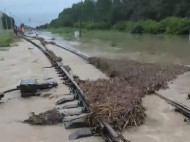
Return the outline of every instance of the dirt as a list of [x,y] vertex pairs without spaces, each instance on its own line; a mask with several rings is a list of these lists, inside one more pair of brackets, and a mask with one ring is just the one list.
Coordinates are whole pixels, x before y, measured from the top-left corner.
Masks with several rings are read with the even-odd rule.
[[94,113],[92,118],[99,119],[103,118],[107,120],[113,127],[119,130],[134,126],[138,126],[144,123],[146,115],[145,114],[145,109],[142,104],[142,98],[147,94],[151,94],[160,89],[167,88],[167,82],[174,79],[179,75],[184,73],[190,69],[183,66],[173,65],[169,65],[146,63],[139,63],[134,61],[124,60],[116,60],[97,58],[90,58],[89,62],[110,76],[110,80],[100,79],[96,81],[80,81],[80,86],[84,92],[85,97],[89,103]]

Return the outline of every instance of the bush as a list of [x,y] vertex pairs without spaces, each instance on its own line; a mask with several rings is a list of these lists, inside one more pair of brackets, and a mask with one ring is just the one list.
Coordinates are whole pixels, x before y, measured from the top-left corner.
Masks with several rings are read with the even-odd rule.
[[12,43],[14,39],[13,34],[11,31],[6,31],[1,34],[0,35],[0,47],[6,47],[10,46],[11,42]]
[[144,31],[143,27],[141,25],[137,25],[131,30],[131,34],[132,33],[142,34]]
[[114,29],[120,31],[125,31],[126,29],[126,23],[122,22],[120,22],[114,25]]
[[86,28],[89,30],[98,29],[102,30],[106,30],[110,29],[110,25],[106,23],[102,22],[104,23],[98,23],[90,22],[86,24]]
[[[74,24],[75,29],[76,28],[80,28],[80,23],[78,22]],[[81,25],[82,28],[86,28],[87,27],[87,23],[82,22]]]
[[90,30],[96,29],[96,24],[92,22],[91,22],[87,24],[86,27],[89,31]]
[[136,22],[127,22],[126,31],[128,31],[132,33],[140,33],[138,34],[144,33],[159,34],[163,33],[172,34],[186,35],[189,34],[190,28],[190,18],[181,18],[173,17],[169,17],[164,19],[159,22],[153,20],[139,21],[135,23]]
[[143,28],[145,33],[149,33],[156,34],[158,33],[158,22],[157,22],[153,20],[145,20],[147,21],[142,21],[138,24],[141,25]]
[[[190,18],[186,18],[169,17],[157,22],[159,21],[151,20],[143,20],[136,22],[131,21],[123,22],[119,22],[115,24],[112,28],[118,31],[123,31],[128,32],[141,34],[142,33],[161,34],[161,33],[172,34],[185,35],[189,34],[190,28]],[[83,21],[82,26],[83,29],[92,30],[96,29],[103,30],[107,30],[111,28],[111,26],[109,23],[103,22],[97,23],[99,22],[88,22],[84,23]],[[75,23],[74,26],[75,27],[79,28],[80,23]],[[67,25],[72,25],[70,24],[69,24]]]
[[173,17],[169,17],[167,18],[162,20],[160,23],[162,26],[163,27],[167,30],[164,31],[169,34],[189,34],[190,26],[190,18],[181,18]]
[[179,26],[178,24],[179,28],[179,29],[176,34],[185,35],[189,34],[190,30],[190,19],[188,18],[181,18],[179,21]]

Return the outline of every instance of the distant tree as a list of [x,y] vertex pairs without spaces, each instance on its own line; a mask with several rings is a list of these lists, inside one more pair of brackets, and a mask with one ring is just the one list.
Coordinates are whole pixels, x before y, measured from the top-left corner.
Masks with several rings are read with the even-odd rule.
[[[12,29],[10,28],[15,24],[15,22],[14,18],[11,17],[3,13],[2,21],[3,23],[3,28],[6,29],[8,25],[8,29]],[[11,25],[12,22],[12,26]]]
[[[82,22],[85,23],[99,23],[98,27],[104,27],[99,25],[102,23],[104,25],[111,25],[115,24],[120,21],[129,21],[127,20],[134,21],[145,20],[149,19],[159,21],[167,17],[173,16],[182,17],[186,17],[190,16],[190,1],[188,0],[84,0],[81,4],[81,2],[71,5],[73,7],[64,9],[59,15],[57,19],[52,20],[49,25],[49,27],[54,27],[73,26],[77,23],[79,23],[80,17],[81,15]],[[89,26],[92,27],[92,24]]]

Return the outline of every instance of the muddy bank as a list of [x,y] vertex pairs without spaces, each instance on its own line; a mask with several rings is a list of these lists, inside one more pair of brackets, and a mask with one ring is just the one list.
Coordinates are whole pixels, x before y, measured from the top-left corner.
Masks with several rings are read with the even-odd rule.
[[84,92],[85,97],[89,103],[94,112],[93,118],[104,118],[115,128],[121,130],[128,127],[134,126],[138,126],[144,123],[145,117],[145,109],[142,105],[142,99],[145,94],[151,94],[158,90],[162,88],[163,89],[167,88],[167,82],[174,79],[179,75],[184,73],[190,69],[183,66],[174,65],[170,65],[143,63],[139,63],[134,61],[124,60],[116,60],[96,58],[90,58],[89,62],[110,76],[110,80],[104,80],[100,79],[96,81],[81,81],[80,84],[81,87]]

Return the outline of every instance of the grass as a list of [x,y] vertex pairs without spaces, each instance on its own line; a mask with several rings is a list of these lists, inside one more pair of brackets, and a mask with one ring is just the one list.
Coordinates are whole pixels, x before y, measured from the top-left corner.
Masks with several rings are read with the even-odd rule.
[[13,33],[10,31],[2,31],[4,32],[0,33],[0,47],[9,47],[12,42],[13,44],[14,38]]

